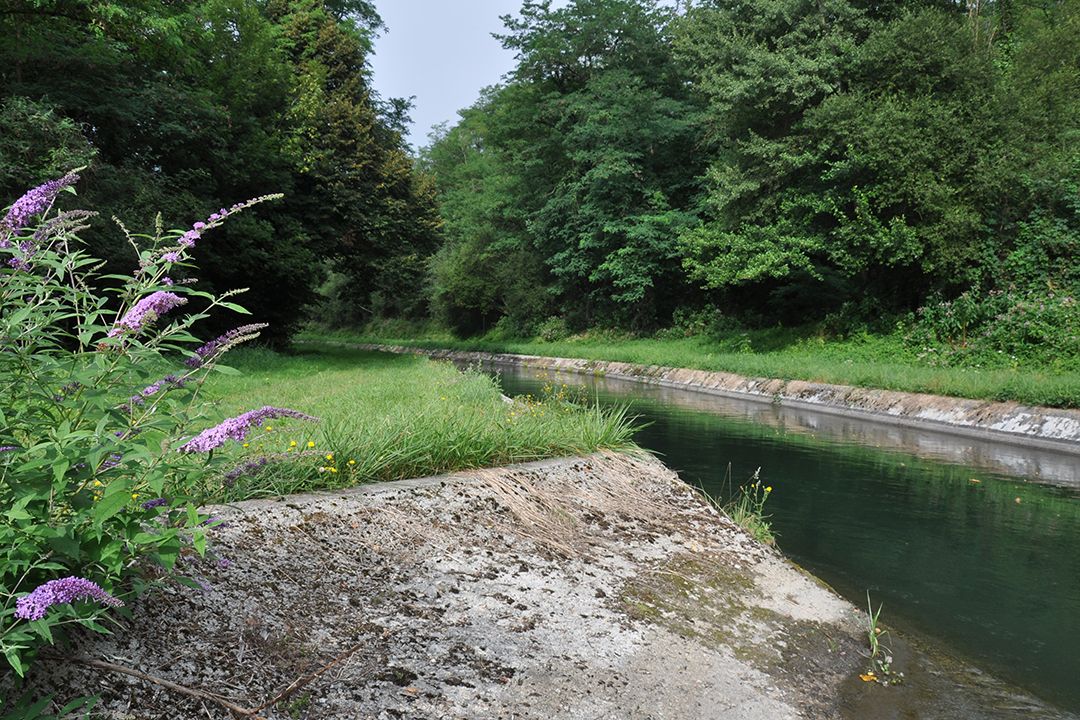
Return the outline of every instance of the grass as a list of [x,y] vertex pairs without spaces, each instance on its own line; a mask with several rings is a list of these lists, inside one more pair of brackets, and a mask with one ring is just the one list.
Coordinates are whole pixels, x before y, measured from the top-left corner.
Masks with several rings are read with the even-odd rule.
[[[523,339],[484,339],[465,341],[442,336],[434,338],[372,335],[335,335],[335,341],[373,343],[561,357],[729,372],[745,376],[801,380],[869,388],[1065,408],[1080,407],[1080,373],[1057,370],[1053,358],[1040,365],[1021,364],[1004,357],[996,366],[943,367],[907,348],[899,332],[888,334],[858,334],[848,337],[827,337],[813,327],[739,331],[667,339],[641,338],[613,331],[590,331],[559,342],[545,342]],[[325,336],[304,335],[311,339],[330,339]]]
[[237,348],[227,359],[241,374],[216,374],[204,388],[220,407],[223,416],[231,416],[267,405],[290,408],[322,419],[318,424],[292,420],[269,424],[232,449],[234,474],[215,495],[222,500],[338,488],[367,482],[388,481],[553,457],[587,454],[603,449],[632,449],[633,422],[624,411],[606,411],[554,390],[540,398],[504,399],[495,380],[477,371],[459,372],[454,366],[411,355],[395,356],[327,346],[305,346],[289,356],[260,349]]

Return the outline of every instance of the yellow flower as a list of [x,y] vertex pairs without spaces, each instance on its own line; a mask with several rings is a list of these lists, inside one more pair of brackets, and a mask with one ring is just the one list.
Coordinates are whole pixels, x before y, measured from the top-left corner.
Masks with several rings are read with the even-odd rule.
[[767,493],[772,491],[772,488],[767,486],[765,490]]
[[313,441],[309,441],[307,444],[308,447],[315,447],[315,443]]
[[137,494],[132,494],[132,499],[136,499],[140,496]]
[[272,427],[270,426],[266,426],[265,429],[267,431],[271,431],[272,429]]
[[294,447],[297,445],[296,441],[292,441],[290,444],[290,447]]
[[350,460],[348,464],[352,465],[356,463],[355,462],[354,460]]
[[249,443],[244,443],[243,446],[245,448],[249,447]]
[[327,460],[333,460],[333,454],[329,454],[325,456]]

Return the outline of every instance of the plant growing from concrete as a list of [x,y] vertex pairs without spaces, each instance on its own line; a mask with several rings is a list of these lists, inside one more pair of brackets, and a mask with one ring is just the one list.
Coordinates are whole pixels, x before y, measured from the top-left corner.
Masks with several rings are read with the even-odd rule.
[[903,682],[903,673],[894,672],[891,667],[893,662],[890,647],[884,645],[884,641],[889,637],[888,631],[879,626],[879,617],[884,604],[880,604],[876,612],[873,609],[869,591],[867,591],[867,613],[865,623],[865,627],[868,637],[870,666],[867,673],[859,676],[866,682],[879,682],[884,685],[899,684]]
[[776,534],[772,529],[769,519],[772,516],[764,514],[764,506],[772,490],[772,486],[763,486],[759,476],[760,466],[745,485],[741,486],[738,491],[722,510],[734,522],[747,531],[760,542],[766,545],[773,545],[776,541]]

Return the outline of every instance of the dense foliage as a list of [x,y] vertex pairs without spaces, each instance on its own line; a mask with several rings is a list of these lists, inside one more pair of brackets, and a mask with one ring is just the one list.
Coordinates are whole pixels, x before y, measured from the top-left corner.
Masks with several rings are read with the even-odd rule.
[[[1002,332],[1005,297],[1047,296],[1067,313],[1080,288],[1076,259],[1080,213],[1080,2],[916,0],[885,5],[854,0],[705,0],[677,13],[650,0],[575,0],[555,9],[550,2],[525,2],[519,18],[507,17],[503,45],[516,51],[519,65],[502,86],[488,89],[456,126],[436,132],[422,159],[437,181],[447,235],[433,270],[434,308],[459,333],[475,333],[501,322],[511,331],[538,333],[556,316],[571,328],[599,324],[645,331],[708,316],[719,328],[830,321],[866,323],[906,317],[916,329],[956,348]],[[930,320],[941,305],[974,304],[969,332],[943,333]]]
[[[188,3],[162,3],[139,0],[15,0],[0,7],[0,199],[0,205],[14,200],[27,187],[87,164],[80,190],[87,203],[133,227],[150,224],[160,210],[166,227],[181,227],[238,201],[275,192],[285,193],[285,201],[239,218],[194,251],[201,268],[197,287],[210,293],[243,286],[250,289],[244,300],[258,321],[271,323],[269,339],[283,339],[298,325],[328,267],[345,272],[357,297],[386,286],[404,297],[415,293],[425,258],[435,247],[438,221],[429,182],[415,178],[400,129],[402,102],[382,102],[370,92],[366,59],[381,21],[373,6],[362,0],[200,0]],[[138,259],[104,222],[83,234],[95,253],[108,260],[111,272],[132,270]],[[236,319],[215,311],[199,331],[212,337]]]
[[67,626],[80,625],[104,632],[103,614],[170,573],[198,587],[199,564],[213,560],[207,553],[207,532],[215,521],[197,511],[221,480],[213,451],[269,418],[315,419],[290,410],[268,406],[215,424],[217,412],[200,394],[202,382],[224,353],[240,342],[255,338],[262,326],[248,323],[200,347],[190,329],[205,313],[176,310],[201,299],[204,310],[221,307],[242,313],[242,307],[173,282],[171,272],[190,262],[192,252],[228,217],[250,209],[251,202],[214,214],[185,232],[156,232],[144,240],[134,275],[108,278],[108,293],[91,287],[98,260],[85,251],[78,237],[93,213],[81,211],[54,212],[55,200],[79,178],[72,175],[39,186],[22,197],[0,217],[0,505],[5,509],[0,524],[0,674],[9,666],[21,677],[33,663],[40,647],[63,640]]
[[[708,0],[687,4],[642,0],[526,0],[498,38],[518,59],[502,84],[485,89],[455,125],[438,127],[415,163],[401,135],[409,102],[374,96],[367,61],[383,24],[373,4],[360,0],[200,0],[157,4],[144,0],[12,0],[0,12],[0,200],[13,200],[25,187],[85,166],[81,193],[104,213],[135,227],[162,211],[164,227],[179,227],[244,198],[282,191],[286,200],[243,216],[195,250],[201,291],[251,287],[244,301],[281,341],[306,319],[337,325],[428,314],[460,335],[527,335],[554,339],[594,325],[645,333],[674,327],[747,328],[808,323],[893,329],[946,346],[958,362],[1002,347],[971,348],[978,338],[1000,337],[1003,298],[1046,297],[1067,316],[1080,287],[1076,256],[1080,219],[1080,0],[908,0],[885,4],[860,0]],[[102,221],[83,235],[112,272],[131,271],[138,258]],[[974,307],[960,335],[942,331],[935,308]],[[1067,346],[1071,333],[1054,327],[1040,350],[1028,336],[1024,357]],[[215,311],[201,332],[211,337],[235,322]]]

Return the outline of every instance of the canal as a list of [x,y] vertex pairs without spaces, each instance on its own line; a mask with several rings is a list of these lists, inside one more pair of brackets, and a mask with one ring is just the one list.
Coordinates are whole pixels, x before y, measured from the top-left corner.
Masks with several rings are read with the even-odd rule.
[[[1028,449],[998,441],[965,438],[916,427],[898,427],[854,418],[628,382],[574,375],[560,376],[508,366],[498,368],[504,393],[540,395],[547,384],[584,385],[586,395],[602,404],[627,404],[646,426],[635,438],[688,482],[724,499],[756,473],[772,490],[766,506],[781,551],[860,607],[883,605],[882,617],[921,672],[919,686],[894,697],[893,707],[880,706],[849,713],[853,717],[1080,718],[1080,455]],[[857,682],[849,690],[851,708],[867,701]]]

